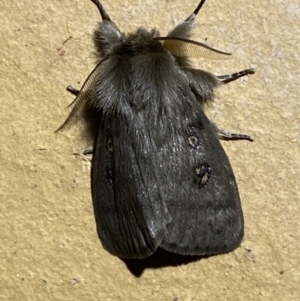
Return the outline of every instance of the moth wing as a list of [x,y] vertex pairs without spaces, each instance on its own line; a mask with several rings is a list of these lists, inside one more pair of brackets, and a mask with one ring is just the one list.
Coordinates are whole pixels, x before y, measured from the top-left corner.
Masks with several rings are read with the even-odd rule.
[[182,144],[177,147],[180,153],[176,152],[163,158],[164,162],[169,162],[173,168],[181,171],[170,175],[169,181],[173,183],[173,190],[168,192],[169,196],[166,201],[169,213],[172,218],[172,222],[168,224],[168,232],[162,242],[161,247],[168,251],[186,255],[197,255],[223,253],[233,250],[240,244],[243,236],[243,215],[236,180],[228,159],[219,141],[214,127],[203,112],[200,105],[194,107],[193,112],[186,116],[187,122],[185,137],[176,141]]
[[[151,142],[143,120],[132,116],[130,121],[122,121],[115,115],[102,122],[100,126],[93,159],[92,184],[92,191],[95,213],[97,219],[98,233],[105,249],[111,253],[122,258],[144,258],[151,255],[159,246],[167,231],[167,225],[171,219],[165,203],[160,202],[160,188],[156,178],[155,169],[152,165],[151,158],[147,160],[147,152],[149,155]],[[143,138],[143,149],[139,146]]]

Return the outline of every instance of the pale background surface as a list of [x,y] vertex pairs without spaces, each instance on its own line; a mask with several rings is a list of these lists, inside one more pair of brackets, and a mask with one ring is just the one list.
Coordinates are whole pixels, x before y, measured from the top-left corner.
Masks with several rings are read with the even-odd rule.
[[[212,257],[180,266],[145,270],[140,277],[135,277],[121,260],[112,256],[103,249],[97,236],[90,192],[89,161],[78,154],[90,143],[78,126],[62,133],[53,134],[69,112],[64,109],[74,98],[64,90],[69,83],[79,88],[94,65],[91,34],[99,18],[97,8],[88,0],[16,1],[0,1],[1,46],[0,51],[1,102],[0,111],[1,125],[0,240],[0,300],[87,300],[157,300],[161,301],[220,300],[300,300],[300,230],[299,223],[300,157],[299,153],[300,133],[299,83],[300,23],[300,4],[298,0],[229,0],[225,1],[207,0],[199,16],[194,36],[199,41],[206,41],[209,45],[234,54],[233,59],[222,62],[197,62],[198,67],[222,74],[256,66],[257,73],[220,89],[215,104],[207,110],[209,116],[222,128],[255,135],[255,142],[235,141],[223,143],[231,162],[237,178],[245,216],[245,237],[240,248],[229,254]],[[197,5],[197,0],[177,0],[169,1],[145,0],[107,1],[102,2],[114,21],[125,31],[130,31],[142,24],[147,28],[158,27],[163,35],[178,22],[187,17]]]

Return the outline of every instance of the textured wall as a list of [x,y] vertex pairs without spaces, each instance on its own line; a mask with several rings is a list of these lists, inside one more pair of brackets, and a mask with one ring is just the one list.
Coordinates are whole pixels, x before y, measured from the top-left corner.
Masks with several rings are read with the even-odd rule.
[[[73,99],[64,89],[69,84],[79,87],[94,66],[91,34],[99,18],[98,11],[89,0],[16,1],[0,1],[1,46],[0,51],[0,102],[1,133],[0,230],[0,300],[144,300],[179,301],[202,300],[300,300],[299,220],[300,158],[299,152],[300,134],[299,84],[300,22],[300,1],[264,0],[259,1],[231,0],[225,1],[207,0],[198,18],[198,24],[195,30],[195,38],[212,46],[235,54],[231,60],[220,62],[196,61],[197,66],[220,74],[256,66],[256,74],[230,84],[220,89],[215,104],[207,109],[208,114],[221,128],[253,134],[256,142],[234,141],[223,143],[234,169],[239,187],[245,216],[245,237],[240,248],[229,254],[207,258],[178,266],[169,266],[161,268],[146,268],[139,277],[135,276],[122,261],[103,250],[96,232],[90,190],[89,160],[78,154],[91,143],[79,126],[58,134],[53,133],[69,112],[64,109]],[[197,4],[197,0],[161,0],[145,0],[107,1],[102,2],[114,21],[127,32],[142,24],[147,28],[158,27],[163,34],[190,14]]]

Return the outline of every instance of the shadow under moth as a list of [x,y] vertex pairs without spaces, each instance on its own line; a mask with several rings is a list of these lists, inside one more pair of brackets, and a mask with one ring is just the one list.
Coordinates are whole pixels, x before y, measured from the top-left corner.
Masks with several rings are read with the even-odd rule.
[[243,76],[254,73],[254,69],[247,69],[236,73],[218,76],[206,71],[193,68],[187,58],[191,57],[213,59],[221,59],[230,55],[191,39],[192,23],[206,0],[201,1],[193,13],[162,38],[156,28],[149,31],[140,27],[134,33],[124,34],[114,23],[98,0],[92,0],[100,12],[102,19],[94,33],[93,38],[98,61],[96,66],[79,91],[70,86],[66,89],[76,95],[71,113],[59,130],[72,123],[83,108],[88,106],[95,110],[99,121],[98,131],[93,151],[91,183],[95,214],[100,217],[96,227],[103,246],[111,254],[127,259],[140,259],[148,257],[159,248],[183,255],[199,255],[225,253],[231,251],[239,246],[244,234],[244,220],[236,180],[228,159],[218,139],[244,139],[253,140],[251,136],[221,131],[208,119],[203,110],[203,104],[213,100],[215,88]]

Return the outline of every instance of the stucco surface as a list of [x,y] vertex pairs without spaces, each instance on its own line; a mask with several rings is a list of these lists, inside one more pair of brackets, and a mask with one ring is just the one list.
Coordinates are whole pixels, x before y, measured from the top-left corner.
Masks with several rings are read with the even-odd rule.
[[[207,0],[197,20],[194,37],[214,47],[234,53],[232,59],[220,62],[196,61],[195,66],[220,74],[234,72],[245,68],[256,67],[256,74],[220,88],[215,103],[207,109],[207,113],[220,128],[250,134],[255,137],[255,142],[239,141],[222,142],[233,166],[239,187],[245,218],[245,237],[240,247],[229,254],[205,258],[180,265],[171,265],[162,267],[148,266],[137,276],[118,258],[111,255],[103,249],[97,235],[90,190],[90,162],[80,152],[92,143],[79,124],[65,132],[53,133],[70,112],[65,108],[74,98],[64,90],[69,83],[79,88],[95,64],[91,35],[99,19],[98,12],[93,3],[87,0],[15,1],[0,1],[0,88],[0,121],[0,156],[1,164],[0,199],[0,300],[87,300],[157,300],[161,301],[222,300],[300,300],[300,227],[299,217],[300,163],[299,147],[300,139],[299,77],[300,29],[300,3],[296,0],[263,0],[259,1],[233,0],[223,1]],[[117,0],[103,2],[112,19],[125,31],[130,31],[142,25],[147,28],[158,27],[163,35],[178,22],[187,17],[197,5],[197,1]]]

